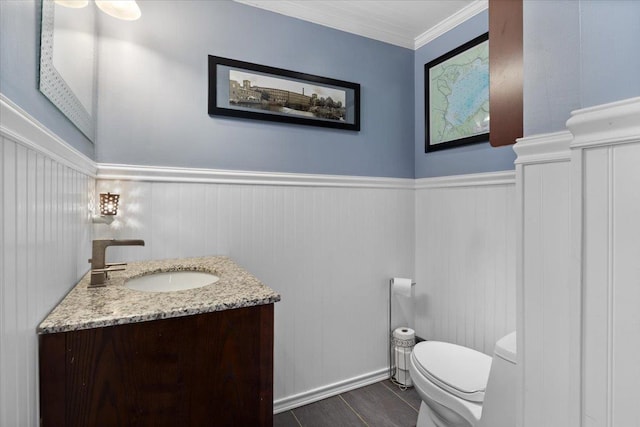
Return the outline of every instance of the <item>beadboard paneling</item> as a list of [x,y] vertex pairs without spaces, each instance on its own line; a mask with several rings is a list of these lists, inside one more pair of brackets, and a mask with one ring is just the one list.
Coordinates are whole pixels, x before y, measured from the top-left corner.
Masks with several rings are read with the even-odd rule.
[[457,178],[419,180],[416,192],[416,247],[415,251],[416,309],[416,333],[423,338],[451,342],[469,347],[492,355],[495,341],[515,329],[515,190],[513,172],[493,174],[479,174],[464,180]]
[[568,131],[521,138],[514,148],[519,157],[516,161],[517,214],[518,218],[517,235],[518,242],[517,274],[518,350],[518,367],[521,377],[521,386],[518,397],[518,425],[529,426],[569,427],[579,425],[580,397],[580,290],[571,276],[572,228],[571,155],[569,149],[572,136]]
[[98,192],[111,191],[121,194],[121,213],[111,226],[95,224],[96,237],[141,238],[147,243],[145,247],[114,247],[107,250],[109,261],[152,259],[222,254],[230,256],[282,295],[282,301],[275,305],[275,356],[274,391],[276,411],[330,392],[326,386],[335,385],[334,393],[349,380],[359,384],[365,379],[385,376],[387,364],[387,303],[389,278],[395,276],[412,277],[413,257],[414,192],[412,188],[359,188],[262,184],[258,185],[124,181],[99,179],[97,185]]
[[640,135],[636,135],[637,142],[584,149],[583,155],[582,186],[584,192],[583,205],[583,259],[582,263],[583,285],[583,364],[583,426],[590,427],[640,426],[638,411],[640,375],[640,366],[638,356],[640,352],[640,268],[640,190],[640,175],[637,170],[640,159]]
[[90,176],[36,149],[39,140],[25,143],[4,127],[10,119],[3,115],[3,127],[0,136],[0,239],[2,243],[0,250],[0,426],[38,426],[38,384],[36,327],[43,318],[88,269],[92,228],[89,219],[89,207],[95,181]]
[[570,282],[571,217],[570,166],[568,161],[522,166],[523,203],[522,208],[522,257],[522,275],[521,300],[523,321],[521,331],[523,345],[519,347],[524,389],[523,408],[524,426],[574,426],[579,414],[579,310],[580,298],[579,289]]

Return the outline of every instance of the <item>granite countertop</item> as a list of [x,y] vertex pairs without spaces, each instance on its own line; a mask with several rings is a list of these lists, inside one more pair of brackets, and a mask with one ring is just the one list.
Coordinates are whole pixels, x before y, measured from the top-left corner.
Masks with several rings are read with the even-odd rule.
[[[280,295],[265,285],[230,259],[222,256],[146,261],[128,263],[125,271],[111,272],[105,287],[89,289],[90,271],[80,281],[50,313],[38,327],[37,332],[43,334],[94,328],[190,315],[274,303],[280,300]],[[169,292],[147,292],[128,289],[124,286],[125,280],[156,272],[185,271],[206,271],[221,278],[216,283],[195,289]]]

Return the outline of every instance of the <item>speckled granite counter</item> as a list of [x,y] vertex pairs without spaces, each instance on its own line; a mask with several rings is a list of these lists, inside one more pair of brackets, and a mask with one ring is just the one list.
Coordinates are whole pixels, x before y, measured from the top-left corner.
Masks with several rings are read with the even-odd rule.
[[[86,274],[79,282],[39,325],[37,332],[41,334],[70,331],[205,313],[209,312],[274,303],[280,300],[280,295],[262,283],[227,257],[217,256],[213,257],[188,258],[128,263],[125,271],[111,272],[106,287],[89,289],[90,273]],[[128,289],[124,286],[125,280],[156,272],[183,271],[187,270],[209,272],[221,278],[217,283],[199,288],[172,292],[145,292]]]

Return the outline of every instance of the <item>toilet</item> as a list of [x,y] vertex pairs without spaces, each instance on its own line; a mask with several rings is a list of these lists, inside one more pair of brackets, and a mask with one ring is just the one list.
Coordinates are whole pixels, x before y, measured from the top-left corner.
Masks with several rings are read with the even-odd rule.
[[414,386],[422,400],[416,427],[515,427],[517,373],[516,368],[516,333],[512,332],[499,340],[495,346],[493,358],[482,353],[459,345],[436,341],[424,341],[417,344],[411,353],[409,369]]

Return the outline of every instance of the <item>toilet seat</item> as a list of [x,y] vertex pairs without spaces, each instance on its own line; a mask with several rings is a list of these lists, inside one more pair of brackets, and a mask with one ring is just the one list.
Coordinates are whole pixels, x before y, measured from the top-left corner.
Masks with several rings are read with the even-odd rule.
[[466,401],[482,403],[483,401],[492,361],[491,357],[474,350],[454,344],[436,341],[426,341],[416,345],[413,351],[413,357],[417,370],[429,380],[438,386],[455,396]]

